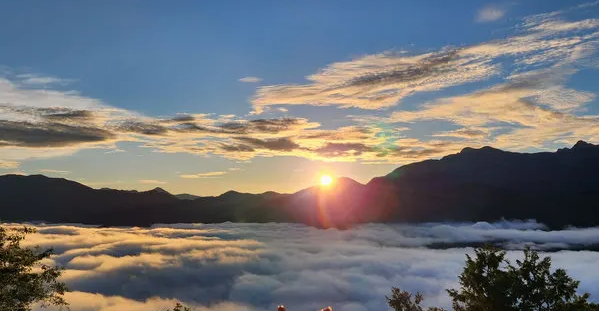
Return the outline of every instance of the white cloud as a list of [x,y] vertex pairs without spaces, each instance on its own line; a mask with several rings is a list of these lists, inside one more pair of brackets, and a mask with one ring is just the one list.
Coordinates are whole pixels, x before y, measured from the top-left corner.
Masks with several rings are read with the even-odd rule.
[[142,184],[166,184],[166,182],[157,180],[147,179],[146,179],[139,180],[139,183]]
[[[520,249],[527,245],[540,249],[565,249],[551,255],[554,267],[565,268],[571,276],[581,281],[580,290],[590,292],[592,301],[599,301],[599,272],[595,268],[599,252],[567,250],[599,244],[599,228],[573,229],[553,231],[536,222],[503,222],[495,223],[435,223],[416,225],[367,224],[347,230],[322,230],[298,224],[191,224],[157,225],[150,228],[99,228],[91,226],[61,225],[39,225],[38,232],[24,241],[27,246],[55,247],[56,255],[51,259],[54,263],[65,267],[63,279],[72,291],[67,297],[73,311],[161,310],[181,301],[203,310],[217,310],[219,306],[226,310],[276,310],[276,305],[283,304],[290,310],[317,310],[329,305],[338,311],[387,310],[385,298],[392,286],[400,286],[403,290],[423,292],[426,304],[449,308],[450,301],[444,289],[455,287],[467,253],[472,253],[472,248],[458,246],[462,243],[498,242],[510,249]],[[521,252],[509,251],[507,256],[512,260],[521,256]],[[432,245],[454,247],[446,249],[426,249]]]
[[39,171],[43,173],[48,173],[57,174],[66,175],[72,173],[69,171],[64,170],[46,169],[40,169]]
[[440,51],[417,55],[405,55],[401,53],[383,53],[361,57],[350,61],[333,63],[318,72],[305,78],[311,83],[305,84],[289,84],[265,86],[259,88],[252,101],[256,111],[261,112],[269,105],[308,105],[321,106],[336,105],[342,107],[355,107],[363,109],[376,109],[387,108],[395,105],[401,100],[415,93],[436,91],[461,84],[483,80],[498,73],[498,67],[487,60],[469,55],[463,55],[459,49],[449,48]]
[[502,8],[494,5],[490,5],[481,9],[477,12],[476,21],[479,22],[490,22],[495,21],[500,19],[504,16],[506,12],[505,8]]
[[[577,61],[578,66],[583,66],[592,59],[599,41],[599,22],[594,19],[571,21],[562,21],[560,13],[527,17],[517,28],[517,32],[507,38],[461,47],[446,47],[437,51],[420,54],[393,53],[389,52],[359,57],[349,61],[333,63],[306,77],[307,84],[287,84],[263,86],[258,89],[252,101],[255,111],[259,113],[274,105],[305,105],[322,106],[333,105],[344,108],[353,107],[364,109],[383,109],[397,105],[404,99],[417,93],[438,91],[467,83],[484,81],[491,77],[528,71],[550,66],[563,62]],[[498,18],[505,12],[498,7],[490,7],[481,11],[486,20]]]
[[13,161],[9,161],[1,160],[0,158],[0,169],[14,169],[18,167],[19,167],[19,162]]
[[[466,128],[476,127],[480,135],[465,137],[462,132],[461,138],[465,138],[471,144],[485,143],[512,150],[525,147],[543,147],[546,142],[558,141],[562,143],[571,144],[581,139],[596,141],[599,137],[599,116],[577,116],[571,112],[580,108],[595,98],[594,94],[566,88],[563,84],[565,81],[564,77],[572,73],[567,67],[558,66],[547,70],[542,70],[512,77],[509,82],[469,94],[441,99],[425,104],[419,110],[394,112],[391,119],[400,122],[412,122],[426,120],[445,120]],[[501,129],[503,133],[490,138],[487,133]],[[456,131],[452,133],[442,132],[434,136],[456,136]]]
[[240,82],[249,83],[258,83],[262,81],[262,79],[258,77],[251,76],[247,76],[239,79]]
[[210,178],[219,178],[228,173],[225,171],[212,171],[214,172],[209,172],[194,174],[185,174],[179,176],[182,178],[191,179]]
[[20,74],[16,76],[20,80],[19,82],[24,85],[29,86],[44,86],[52,84],[66,85],[72,82],[77,81],[72,79],[64,79],[52,76],[36,74],[28,73],[30,74]]
[[[75,291],[65,293],[65,298],[69,303],[69,309],[75,311],[120,311],[124,310],[131,311],[154,311],[172,309],[178,301],[174,299],[164,299],[156,297],[140,301],[124,298],[120,296],[106,296],[101,294]],[[186,305],[190,307],[195,311],[251,311],[255,309],[243,305],[225,302],[212,305],[208,307],[190,303]],[[42,308],[38,305],[33,311],[63,311],[53,307]]]

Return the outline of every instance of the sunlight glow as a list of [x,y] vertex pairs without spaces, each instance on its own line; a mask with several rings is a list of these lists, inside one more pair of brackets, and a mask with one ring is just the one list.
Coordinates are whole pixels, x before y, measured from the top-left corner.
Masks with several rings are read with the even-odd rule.
[[322,186],[326,186],[330,185],[333,181],[333,178],[329,175],[322,175],[320,179],[320,183]]

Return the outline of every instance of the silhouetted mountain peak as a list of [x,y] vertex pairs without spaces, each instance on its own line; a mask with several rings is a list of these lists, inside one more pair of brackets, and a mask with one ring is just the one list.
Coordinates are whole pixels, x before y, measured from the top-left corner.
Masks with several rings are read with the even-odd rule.
[[230,191],[214,197],[202,197],[192,201],[182,201],[160,188],[143,192],[116,190],[96,190],[72,181],[39,175],[27,176],[14,175],[0,176],[0,219],[11,221],[43,220],[53,222],[75,222],[110,225],[150,225],[154,223],[189,222],[222,222],[227,221],[250,222],[299,222],[316,226],[344,228],[351,224],[373,222],[494,221],[500,219],[528,219],[533,218],[552,227],[572,226],[595,226],[599,224],[598,207],[599,146],[580,141],[571,147],[562,149],[558,152],[520,153],[499,150],[491,147],[465,148],[459,153],[436,159],[404,165],[384,177],[374,178],[366,185],[345,177],[336,178],[331,185],[318,185],[290,194],[263,193],[253,194]]
[[243,193],[234,190],[230,190],[218,196],[220,197],[225,196],[229,196],[242,194]]
[[265,191],[267,192],[263,192],[261,195],[266,197],[270,197],[280,195],[280,193],[273,191]]
[[218,198],[225,199],[237,199],[248,194],[232,190],[230,190],[218,196]]
[[572,147],[572,151],[573,150],[587,149],[596,147],[598,146],[593,144],[580,140]]
[[75,187],[85,189],[91,189],[91,188],[75,181],[70,180],[63,178],[58,178],[48,177],[44,175],[38,174],[29,175],[15,174],[9,174],[1,176],[0,175],[0,179],[7,181],[17,181],[32,188],[53,185],[67,185],[71,187]]
[[460,154],[464,154],[481,153],[503,152],[505,152],[505,151],[488,146],[483,146],[485,147],[477,148],[467,147],[463,148],[460,152]]
[[149,191],[151,192],[162,193],[166,194],[170,194],[169,192],[160,187],[157,187]]
[[350,178],[346,177],[340,177],[335,179],[335,183],[339,188],[339,186],[344,187],[358,186],[362,186],[364,185]]

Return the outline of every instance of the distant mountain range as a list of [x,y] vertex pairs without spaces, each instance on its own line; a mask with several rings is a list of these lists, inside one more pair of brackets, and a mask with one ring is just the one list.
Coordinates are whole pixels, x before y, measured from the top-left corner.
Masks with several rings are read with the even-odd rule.
[[556,152],[528,153],[516,153],[485,147],[479,149],[467,148],[456,154],[446,156],[438,160],[429,160],[402,166],[385,176],[374,178],[365,185],[348,178],[338,178],[332,187],[311,187],[292,194],[281,194],[274,192],[251,194],[229,191],[219,196],[199,197],[187,194],[173,195],[160,188],[142,192],[91,188],[73,181],[36,175],[0,175],[0,218],[4,221],[28,221],[69,222],[105,225],[147,226],[156,223],[197,222],[209,223],[220,222],[297,222],[319,227],[347,227],[357,223],[374,222],[492,221],[502,219],[535,219],[552,227],[599,225],[599,146],[580,141],[571,148],[560,149]]
[[175,197],[182,200],[194,200],[198,198],[200,198],[200,196],[193,195],[191,194],[184,193],[182,194],[176,194]]

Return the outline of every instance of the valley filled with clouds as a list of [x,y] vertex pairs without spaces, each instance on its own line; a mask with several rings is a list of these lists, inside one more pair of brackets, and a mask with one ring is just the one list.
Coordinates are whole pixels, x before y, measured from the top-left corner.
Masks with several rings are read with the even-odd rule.
[[548,231],[544,225],[530,221],[526,222],[420,224],[367,224],[347,230],[323,230],[297,224],[188,224],[156,225],[150,228],[104,228],[76,225],[37,225],[38,233],[28,237],[25,244],[29,246],[54,247],[56,254],[48,264],[65,266],[63,279],[72,291],[66,295],[73,311],[163,310],[181,301],[200,310],[275,310],[277,305],[284,304],[291,310],[315,310],[331,305],[338,311],[383,310],[387,308],[385,298],[393,285],[406,290],[423,292],[426,305],[450,307],[450,301],[444,289],[457,287],[457,277],[461,272],[466,254],[472,252],[472,246],[485,242],[493,242],[509,250],[508,258],[515,260],[521,256],[521,250],[526,244],[552,257],[554,268],[565,268],[571,276],[582,281],[579,290],[591,293],[593,301],[599,301],[599,272],[595,268],[599,253],[585,250],[591,249],[599,243],[599,228],[571,229]]

